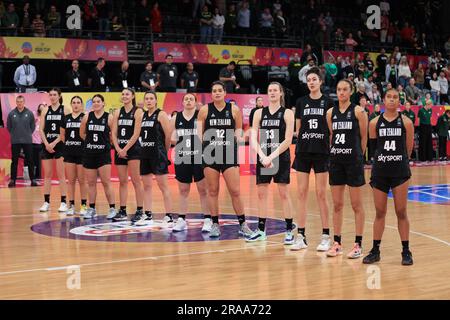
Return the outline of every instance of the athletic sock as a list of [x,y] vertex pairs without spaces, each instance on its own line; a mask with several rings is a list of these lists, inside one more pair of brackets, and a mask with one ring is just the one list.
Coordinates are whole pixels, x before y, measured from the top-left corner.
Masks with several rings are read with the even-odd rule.
[[305,233],[305,230],[307,229],[303,228],[298,228],[298,234],[301,234],[304,238],[304,243],[307,244]]
[[330,233],[330,229],[328,228],[323,228],[322,234],[325,235],[329,235]]
[[115,208],[115,204],[109,204],[110,209],[111,208]]
[[204,215],[204,219],[211,219],[211,215]]
[[245,221],[245,215],[238,215],[237,217],[240,225],[242,225]]
[[143,207],[141,206],[139,206],[135,209],[138,211],[143,211]]
[[356,236],[355,239],[355,243],[358,243],[359,246],[362,247],[362,236]]
[[409,241],[402,241],[402,245],[403,251],[409,251]]
[[94,203],[90,203],[89,206],[90,208],[95,209],[96,204]]
[[145,211],[145,215],[150,218],[152,218],[152,212],[150,211]]
[[81,205],[86,205],[87,204],[87,200],[86,199],[82,199],[81,201]]
[[213,223],[217,223],[218,225],[219,221],[219,217],[217,216],[212,216],[212,219]]
[[293,218],[287,218],[285,219],[286,225],[286,230],[288,231],[292,231],[293,223]]
[[380,248],[381,240],[373,240],[373,245],[372,252],[377,253],[381,252],[380,251]]
[[179,216],[177,217],[184,219],[182,220],[186,220],[186,215],[184,214],[179,214]]
[[173,213],[166,213],[166,216],[170,218],[171,219],[173,219],[172,214]]
[[61,196],[61,203],[66,203],[66,196]]
[[126,213],[126,206],[120,206],[120,211],[125,211]]
[[265,230],[265,228],[266,218],[259,218],[258,227],[259,230],[264,232]]
[[73,206],[75,205],[75,201],[74,200],[70,200],[69,203],[72,207]]
[[334,241],[338,243],[340,246],[341,244],[341,236],[339,235],[334,235]]
[[50,203],[50,194],[45,194],[44,197],[44,201],[48,203]]

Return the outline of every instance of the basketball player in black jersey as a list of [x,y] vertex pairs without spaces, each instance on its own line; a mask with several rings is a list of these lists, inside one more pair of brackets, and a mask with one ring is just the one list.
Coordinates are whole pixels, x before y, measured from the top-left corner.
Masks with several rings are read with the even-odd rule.
[[398,90],[392,89],[386,92],[385,99],[385,112],[371,121],[369,125],[370,142],[375,151],[370,184],[373,188],[374,202],[376,210],[376,216],[373,227],[373,247],[368,256],[363,259],[363,263],[368,264],[374,263],[380,260],[380,245],[385,225],[385,219],[387,211],[387,199],[389,191],[392,190],[398,223],[398,228],[403,248],[402,253],[402,265],[413,265],[412,255],[409,249],[409,222],[407,214],[407,206],[408,188],[411,172],[409,165],[409,158],[413,150],[414,142],[414,126],[411,120],[406,116],[399,113],[398,110],[400,103]]
[[334,231],[334,241],[333,245],[327,252],[327,256],[331,257],[335,257],[342,254],[341,236],[343,217],[344,197],[345,185],[349,186],[349,190],[351,203],[355,216],[355,228],[356,234],[355,243],[352,249],[346,256],[350,259],[355,259],[362,256],[362,238],[364,226],[364,209],[362,204],[361,193],[362,188],[365,184],[364,169],[364,150],[366,150],[367,141],[368,119],[366,112],[361,107],[351,103],[350,98],[353,87],[353,83],[346,79],[339,81],[337,88],[337,92],[339,104],[331,109],[327,113],[327,120],[331,136],[330,169],[329,177],[334,207],[333,217]]
[[204,173],[207,181],[208,197],[208,204],[209,210],[212,216],[213,225],[210,233],[210,237],[220,237],[218,194],[219,196],[220,174],[222,173],[232,200],[233,207],[238,217],[240,226],[239,230],[239,234],[243,236],[249,236],[253,233],[245,221],[245,217],[243,205],[240,193],[240,182],[238,158],[238,141],[243,143],[242,130],[242,115],[239,107],[230,104],[225,102],[226,92],[224,82],[217,81],[212,84],[212,102],[202,107],[199,112],[198,119],[199,128],[198,132],[203,145],[203,153]]
[[95,217],[97,213],[95,204],[97,192],[97,177],[99,174],[109,206],[108,216],[115,216],[116,212],[115,207],[115,196],[111,186],[110,177],[111,179],[111,146],[110,142],[111,138],[111,131],[113,119],[112,115],[105,111],[104,96],[97,94],[92,97],[92,110],[83,117],[80,127],[80,135],[84,142],[83,158],[82,161],[88,185],[89,201],[89,207],[84,217],[86,219],[90,219]]
[[317,203],[319,208],[322,225],[322,234],[321,241],[315,250],[320,251],[328,251],[331,246],[329,226],[329,211],[326,194],[329,166],[329,131],[326,116],[327,111],[333,107],[333,102],[322,94],[321,87],[323,81],[319,69],[315,67],[306,72],[307,84],[310,94],[299,99],[296,105],[296,123],[297,133],[296,156],[292,167],[297,171],[297,185],[298,189],[299,221],[298,236],[291,250],[296,251],[307,248],[305,232],[307,211],[306,205],[308,200],[310,171],[314,169],[314,175]]
[[140,143],[138,140],[140,136],[143,114],[143,110],[136,107],[135,92],[131,89],[127,88],[122,90],[122,101],[123,105],[120,109],[115,111],[113,116],[112,141],[115,148],[115,162],[118,172],[120,185],[119,189],[120,201],[120,208],[116,216],[112,217],[113,221],[122,221],[127,220],[127,214],[126,210],[128,191],[128,175],[130,175],[135,193],[137,207],[134,219],[143,215],[143,189],[140,176]]
[[50,202],[51,182],[53,175],[53,159],[56,163],[56,169],[60,187],[61,195],[61,203],[58,212],[67,212],[66,195],[66,188],[67,190],[64,168],[63,157],[63,144],[60,137],[60,127],[65,115],[69,113],[69,110],[66,110],[62,104],[61,90],[58,88],[54,88],[49,91],[49,97],[51,105],[43,110],[41,116],[41,124],[40,131],[42,142],[44,146],[41,157],[45,176],[44,179],[44,203],[40,209],[40,212],[47,212],[50,207]]
[[171,140],[170,133],[170,122],[166,113],[157,107],[157,98],[156,93],[150,91],[145,93],[144,98],[144,113],[142,122],[140,138],[141,148],[141,157],[140,172],[144,188],[144,207],[145,213],[134,218],[133,221],[137,226],[151,224],[153,220],[152,213],[152,181],[154,176],[163,196],[166,213],[162,221],[168,224],[173,224],[172,213],[172,200],[168,184],[168,167],[169,163],[168,156],[168,152]]
[[81,121],[84,116],[83,109],[84,109],[82,97],[77,96],[73,96],[71,100],[71,105],[72,113],[65,116],[60,129],[60,134],[61,140],[64,144],[63,157],[64,155],[64,165],[68,182],[67,186],[68,188],[69,207],[66,215],[75,215],[75,197],[76,181],[78,180],[80,189],[81,203],[80,215],[83,216],[87,213],[87,185],[84,170],[82,165],[83,141],[80,136],[80,129]]
[[284,107],[284,91],[282,85],[277,82],[273,82],[268,85],[269,106],[267,107],[258,109],[254,114],[251,134],[251,146],[258,153],[257,173],[256,180],[258,192],[258,207],[259,215],[258,228],[250,237],[246,238],[247,242],[263,241],[266,240],[265,224],[267,215],[269,186],[272,180],[277,184],[282,207],[286,222],[286,233],[284,243],[290,245],[294,243],[294,237],[292,233],[293,226],[292,211],[292,205],[288,190],[288,186],[290,182],[290,171],[291,167],[290,152],[289,148],[292,142],[294,127],[294,115],[292,111]]
[[178,219],[172,231],[178,232],[184,230],[188,227],[185,220],[188,207],[188,199],[192,180],[196,183],[198,192],[200,197],[200,202],[204,216],[204,220],[202,232],[210,232],[212,225],[211,215],[208,214],[206,181],[204,178],[203,167],[201,162],[202,158],[202,149],[201,142],[198,136],[197,127],[198,129],[197,120],[198,112],[196,109],[196,97],[193,93],[188,93],[183,96],[183,111],[176,114],[171,120],[172,142],[175,146],[175,155],[174,160],[176,179],[178,182],[179,192],[180,214]]

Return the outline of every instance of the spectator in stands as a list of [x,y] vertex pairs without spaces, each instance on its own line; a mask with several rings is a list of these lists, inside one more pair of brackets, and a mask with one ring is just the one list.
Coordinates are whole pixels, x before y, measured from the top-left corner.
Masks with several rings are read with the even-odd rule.
[[19,25],[19,17],[15,10],[15,6],[14,3],[10,3],[8,6],[7,12],[5,12],[2,21],[2,27],[6,28],[6,35],[9,36],[17,36],[17,32]]
[[272,33],[272,28],[274,21],[269,8],[265,8],[260,18],[260,31],[262,36],[265,37],[269,37]]
[[124,31],[124,28],[120,20],[118,15],[114,15],[111,22],[112,26],[112,32],[113,30],[112,39],[115,40],[119,40],[120,38],[120,33]]
[[409,64],[406,56],[402,56],[398,68],[398,83],[404,87],[408,84],[409,80],[411,77],[411,72]]
[[402,85],[398,85],[397,90],[399,92],[399,96],[400,104],[403,105],[407,102],[406,95],[406,94]]
[[152,70],[152,62],[147,62],[145,66],[145,70],[140,76],[140,83],[141,85],[144,89],[144,91],[155,91],[158,86],[159,86],[158,79],[158,75],[154,72]]
[[151,16],[151,24],[152,32],[158,34],[159,37],[161,37],[162,29],[162,24],[163,20],[161,12],[159,8],[159,3],[156,1],[153,5],[150,16]]
[[385,14],[382,14],[381,19],[381,24],[380,37],[380,41],[382,44],[386,43],[389,27],[389,16]]
[[365,53],[364,56],[363,62],[365,66],[366,66],[368,71],[371,73],[374,71],[374,63],[370,57],[369,53]]
[[212,14],[209,10],[208,6],[204,4],[200,17],[200,42],[203,43],[209,43],[211,42],[212,30]]
[[449,103],[448,94],[449,84],[444,72],[442,71],[441,70],[439,78],[440,92],[440,100],[439,98],[440,104]]
[[382,98],[380,93],[376,84],[374,84],[372,85],[372,89],[368,94],[367,92],[370,101],[374,104],[381,104],[382,102]]
[[355,47],[359,45],[358,44],[353,38],[353,37],[352,33],[349,33],[347,39],[345,41],[345,51],[349,52],[353,52]]
[[191,92],[193,93],[197,92],[197,88],[198,84],[199,76],[197,72],[194,69],[193,63],[189,62],[186,66],[186,71],[182,74],[180,78],[181,84],[181,88],[186,89],[187,89],[187,92]]
[[32,28],[34,37],[45,37],[46,35],[45,29],[46,31],[45,22],[41,19],[41,15],[39,13],[35,15],[35,18],[32,23],[31,28]]
[[150,23],[150,16],[151,10],[148,4],[148,0],[141,0],[139,5],[136,8],[136,24],[138,27],[145,28],[145,29],[149,27]]
[[354,38],[357,44],[354,48],[354,51],[363,51],[365,48],[365,41],[361,30],[358,30],[356,36]]
[[432,132],[432,127],[431,123],[432,111],[432,101],[430,100],[426,102],[425,107],[421,108],[418,113],[419,125],[419,160],[423,162],[426,161],[428,162],[433,160],[433,155]]
[[[287,24],[286,19],[287,18],[283,17],[283,12],[280,10],[276,12],[276,15],[274,23],[275,29],[275,35],[277,40],[281,40],[285,37],[287,30]],[[281,43],[278,44],[281,45]]]
[[438,61],[437,55],[437,51],[433,51],[433,52],[428,58],[428,64],[430,68],[432,68],[436,69],[437,59]]
[[16,107],[8,114],[7,123],[7,128],[10,134],[11,142],[11,152],[12,156],[11,173],[11,178],[8,187],[15,187],[16,184],[19,155],[22,149],[25,155],[26,162],[29,166],[29,174],[32,186],[38,186],[34,179],[33,172],[34,164],[33,166],[32,147],[32,136],[35,129],[35,121],[33,113],[29,109],[25,107],[25,98],[20,94],[16,99]]
[[449,57],[450,57],[450,36],[446,42],[445,41],[444,47],[446,52],[446,56]]
[[100,33],[100,38],[103,39],[109,36],[110,26],[109,15],[110,17],[110,7],[106,0],[99,0],[96,5],[98,16],[98,29]]
[[289,86],[293,93],[293,101],[296,101],[300,96],[300,85],[299,81],[298,74],[302,67],[299,54],[296,52],[291,59],[288,66],[289,80]]
[[104,58],[98,58],[97,62],[96,67],[92,70],[88,79],[88,85],[93,92],[105,92],[107,87],[107,83],[106,74],[104,70],[104,68],[106,63]]
[[389,1],[382,0],[381,2],[380,0],[380,9],[383,14],[388,15],[389,15],[390,11],[390,5]]
[[371,92],[371,88],[367,78],[364,77],[364,73],[359,72],[357,76],[354,82],[355,82],[356,87],[358,88],[360,84],[362,84],[366,87],[365,88],[364,92],[366,93],[370,90]]
[[359,83],[357,86],[357,91],[352,95],[351,102],[355,104],[359,105],[361,97],[364,97],[370,104],[370,100],[366,92],[366,86],[363,84],[365,83]]
[[432,77],[431,81],[430,79],[431,95],[434,102],[438,105],[440,105],[440,97],[441,89],[440,80],[439,80],[436,72],[433,72]]
[[418,105],[420,98],[421,91],[415,84],[415,79],[413,78],[412,77],[409,81],[409,85],[405,88],[406,98],[412,105]]
[[197,12],[201,9],[202,11],[205,4],[205,0],[193,0],[192,11],[192,18],[195,19],[197,18],[197,14],[200,12]]
[[395,38],[397,33],[399,32],[397,26],[392,22],[390,22],[387,34],[387,43],[392,44]]
[[250,26],[250,17],[251,15],[248,2],[243,2],[241,7],[238,12],[237,17],[237,25],[239,29],[240,36],[245,37],[249,36]]
[[238,83],[236,81],[236,77],[234,73],[235,67],[236,67],[236,63],[232,60],[229,64],[220,71],[219,78],[220,81],[224,82],[227,94],[228,93],[233,93],[235,88],[236,88],[237,91],[240,87]]
[[49,37],[53,37],[60,38],[61,36],[61,29],[60,31],[61,25],[61,18],[60,14],[57,10],[55,5],[51,5],[50,7],[50,11],[47,16],[47,25],[48,33]]
[[423,91],[424,88],[425,76],[425,72],[423,68],[423,64],[421,63],[419,63],[417,68],[414,73],[414,78],[416,85],[416,87]]
[[234,35],[236,34],[237,26],[237,17],[236,6],[233,4],[232,3],[229,7],[226,17],[225,22],[225,30],[226,34],[230,35]]
[[311,56],[314,60],[314,64],[315,62],[316,66],[319,62],[319,60],[317,56],[313,51],[312,47],[310,44],[306,44],[305,48],[303,51],[300,62],[301,62],[302,65],[306,65],[304,64],[308,63],[308,60]]
[[436,69],[439,73],[446,65],[447,67],[447,60],[443,57],[441,52],[438,52],[437,57],[436,65]]
[[395,87],[397,86],[398,76],[398,67],[396,63],[396,59],[393,57],[390,58],[390,63],[387,65],[385,75],[387,83],[388,82],[389,82]]
[[337,84],[337,81],[338,69],[335,63],[335,60],[333,56],[329,56],[328,63],[325,64],[326,75],[325,73],[325,85],[330,88],[335,88]]
[[379,73],[384,77],[386,76],[386,69],[388,62],[388,57],[384,48],[383,49],[382,47],[381,52],[377,57],[377,60],[376,60],[378,68]]
[[212,21],[212,26],[213,42],[216,44],[221,44],[222,42],[223,33],[225,22],[225,18],[221,11],[216,7],[214,10],[214,15]]
[[326,27],[325,36],[325,42],[329,45],[331,45],[331,34],[334,28],[334,22],[330,12],[328,10],[326,13],[325,19],[324,17]]
[[391,84],[389,81],[383,89],[383,99],[384,99],[386,92],[387,92],[393,88],[392,82]]
[[23,7],[21,11],[19,12],[20,30],[20,34],[24,36],[29,36],[30,34],[31,25],[32,21],[33,15],[30,8],[30,4],[29,2],[25,2]]
[[113,78],[113,88],[117,91],[121,91],[126,88],[133,87],[131,84],[132,84],[132,82],[130,78],[129,67],[129,62],[127,61],[123,61],[119,70],[116,71],[116,73]]
[[435,104],[436,106],[436,101],[432,99],[431,93],[429,92],[427,92],[424,97],[423,95],[420,100],[420,105],[424,106],[426,105],[426,101],[431,100],[434,106]]
[[16,92],[25,93],[28,88],[33,88],[36,81],[37,76],[36,69],[33,65],[30,64],[29,56],[23,56],[23,64],[18,67],[15,71],[14,78],[14,82],[16,85]]
[[394,49],[393,54],[392,52],[391,57],[395,58],[395,63],[398,64],[399,64],[402,57],[402,55],[398,46],[395,46]]
[[173,64],[173,56],[169,54],[165,56],[166,60],[166,63],[159,66],[157,70],[158,79],[159,85],[159,90],[162,92],[176,92],[178,73],[177,66]]
[[298,76],[300,82],[301,88],[301,96],[309,94],[309,90],[307,86],[307,79],[306,75],[309,70],[316,66],[316,62],[312,55],[309,55],[307,59],[308,64],[306,65],[299,71]]
[[83,22],[83,29],[88,31],[88,36],[92,38],[92,31],[96,30],[98,26],[97,20],[98,16],[96,5],[95,5],[93,0],[87,0],[87,1],[84,7]]
[[[381,112],[380,110],[381,110],[380,104],[376,103],[375,102],[374,110],[369,116],[369,121],[370,121],[379,116],[380,116]],[[374,103],[373,100],[372,102]]]
[[72,69],[66,73],[66,84],[70,92],[82,92],[86,90],[86,75],[84,71],[79,69],[79,61],[77,60],[73,60],[71,65]]
[[349,74],[353,74],[354,77],[355,71],[354,66],[351,61],[350,58],[351,57],[346,56],[342,61],[341,66],[343,73],[345,77],[348,77]]
[[343,32],[341,28],[337,28],[337,29],[334,35],[334,46],[336,51],[344,50],[345,39],[344,38]]

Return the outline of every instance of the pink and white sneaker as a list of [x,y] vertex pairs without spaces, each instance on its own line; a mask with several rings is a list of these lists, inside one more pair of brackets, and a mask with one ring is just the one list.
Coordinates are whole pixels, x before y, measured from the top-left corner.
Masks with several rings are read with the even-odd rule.
[[362,255],[362,249],[359,245],[358,243],[355,243],[351,251],[347,254],[347,258],[352,259],[357,259],[361,257]]
[[334,242],[331,248],[327,251],[326,255],[329,257],[335,257],[343,254],[342,247],[338,242]]

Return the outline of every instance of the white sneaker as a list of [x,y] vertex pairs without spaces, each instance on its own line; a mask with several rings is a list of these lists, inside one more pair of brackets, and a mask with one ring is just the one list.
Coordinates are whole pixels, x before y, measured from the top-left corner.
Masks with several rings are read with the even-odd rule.
[[79,214],[80,216],[84,216],[87,212],[87,206],[85,205],[81,205],[81,208]]
[[66,215],[70,216],[75,214],[75,209],[73,205],[70,205],[70,206],[67,211]]
[[144,213],[140,218],[139,220],[135,221],[134,225],[139,226],[148,226],[153,224],[153,222],[152,215],[148,216],[148,215]]
[[107,219],[112,219],[116,216],[116,212],[117,213],[115,208],[109,208],[109,213],[108,211]]
[[88,208],[87,212],[84,216],[85,219],[91,219],[95,217],[96,215],[96,209],[92,208]]
[[172,217],[170,217],[166,215],[165,217],[164,215],[163,221],[162,219],[163,223],[168,224],[173,224],[173,220]]
[[303,249],[305,249],[309,246],[305,243],[305,239],[303,235],[302,234],[298,234],[297,238],[296,238],[295,242],[290,249],[292,251],[299,251]]
[[68,209],[67,204],[65,202],[61,202],[60,206],[58,210],[58,212],[66,212]]
[[179,232],[183,231],[187,229],[187,224],[184,218],[178,218],[176,223],[172,230],[174,232]]
[[44,202],[44,203],[39,210],[41,212],[45,212],[49,211],[50,205],[48,202]]
[[324,234],[322,234],[321,242],[320,243],[317,247],[317,251],[321,252],[325,252],[329,250],[331,246],[331,240],[330,235]]
[[204,221],[203,226],[201,232],[204,233],[202,232],[206,233],[210,232],[213,224],[211,219],[209,218],[205,218]]

